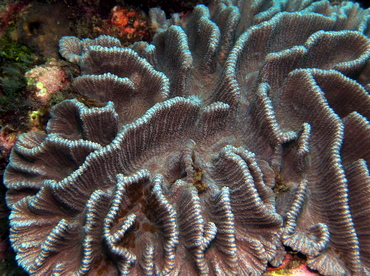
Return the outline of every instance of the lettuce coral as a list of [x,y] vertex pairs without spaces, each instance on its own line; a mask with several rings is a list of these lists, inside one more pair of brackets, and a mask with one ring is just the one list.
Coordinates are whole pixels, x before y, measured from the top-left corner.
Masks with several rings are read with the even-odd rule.
[[368,165],[370,158],[370,108],[368,63],[370,51],[368,19],[370,12],[351,2],[333,4],[327,1],[215,1],[208,7],[199,4],[188,18],[181,20],[177,14],[168,21],[159,9],[150,10],[158,31],[152,43],[138,42],[125,49],[116,38],[101,36],[93,40],[64,37],[60,42],[60,53],[68,60],[79,64],[82,75],[74,80],[74,85],[80,93],[104,103],[103,107],[89,108],[75,100],[66,100],[53,108],[46,134],[31,132],[19,137],[5,174],[5,182],[8,188],[7,203],[10,208],[11,241],[20,265],[33,275],[213,275],[262,275],[269,263],[274,266],[281,264],[286,246],[307,256],[307,265],[323,275],[370,275],[370,216],[370,179]]

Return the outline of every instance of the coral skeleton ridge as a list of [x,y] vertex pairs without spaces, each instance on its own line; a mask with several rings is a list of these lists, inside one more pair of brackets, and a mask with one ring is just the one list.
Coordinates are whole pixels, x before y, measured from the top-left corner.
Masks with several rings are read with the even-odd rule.
[[328,1],[257,1],[215,1],[208,7],[199,4],[187,18],[176,15],[166,21],[163,10],[151,9],[150,16],[158,30],[151,44],[139,41],[127,48],[121,46],[119,40],[108,36],[80,40],[75,37],[63,37],[60,42],[60,55],[81,67],[81,75],[72,82],[79,93],[103,103],[103,107],[90,108],[75,100],[67,100],[53,107],[46,133],[30,132],[20,136],[13,150],[4,178],[8,190],[6,198],[10,210],[10,239],[20,265],[32,275],[262,275],[268,265],[277,266],[283,262],[286,246],[307,256],[307,266],[323,275],[370,275],[370,163],[369,32],[370,11],[352,2],[332,3]]

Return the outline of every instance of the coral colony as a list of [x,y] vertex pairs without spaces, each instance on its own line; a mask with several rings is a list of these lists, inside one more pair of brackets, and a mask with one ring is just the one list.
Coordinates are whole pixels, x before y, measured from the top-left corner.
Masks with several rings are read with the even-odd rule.
[[370,275],[370,177],[368,168],[370,160],[370,125],[369,68],[370,44],[368,40],[370,13],[352,2],[332,3],[328,1],[246,1],[217,1],[208,6],[198,5],[189,17],[180,19],[176,14],[168,21],[160,9],[152,9],[150,13],[154,25],[158,30],[151,44],[140,41],[125,49],[117,39],[107,36],[80,40],[75,37],[63,37],[60,42],[60,55],[80,66],[82,75],[74,80],[74,86],[82,94],[104,103],[103,107],[89,108],[76,100],[67,100],[53,107],[46,134],[31,132],[20,136],[13,150],[4,178],[8,190],[6,198],[10,210],[10,239],[20,265],[32,275],[261,275],[267,267],[281,265],[287,248],[307,256],[307,266],[323,275]]

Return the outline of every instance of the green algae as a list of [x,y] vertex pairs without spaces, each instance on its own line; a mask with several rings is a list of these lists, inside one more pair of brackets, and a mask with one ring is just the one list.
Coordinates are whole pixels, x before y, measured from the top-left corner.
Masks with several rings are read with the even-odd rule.
[[24,73],[34,65],[38,58],[34,55],[32,50],[26,46],[18,43],[10,39],[9,34],[5,34],[4,36],[0,38],[0,71],[1,73],[0,82],[3,94],[8,95],[12,95],[15,93],[20,92],[20,90],[25,88],[26,82],[24,77]]
[[13,115],[22,116],[21,112],[28,108],[25,100],[27,92],[26,87],[27,83],[24,75],[26,71],[33,67],[33,66],[40,61],[30,48],[11,39],[10,30],[0,38],[0,119],[1,117],[0,123],[3,127],[7,125],[12,121],[16,120]]

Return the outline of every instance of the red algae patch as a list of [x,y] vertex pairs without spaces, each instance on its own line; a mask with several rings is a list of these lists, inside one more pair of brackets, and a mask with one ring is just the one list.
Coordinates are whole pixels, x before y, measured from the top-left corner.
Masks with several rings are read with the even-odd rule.
[[55,61],[50,61],[42,65],[36,67],[30,70],[25,74],[27,81],[28,89],[34,92],[33,95],[42,102],[44,103],[54,94],[59,91],[63,88],[68,84],[69,80],[63,68]]

